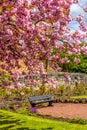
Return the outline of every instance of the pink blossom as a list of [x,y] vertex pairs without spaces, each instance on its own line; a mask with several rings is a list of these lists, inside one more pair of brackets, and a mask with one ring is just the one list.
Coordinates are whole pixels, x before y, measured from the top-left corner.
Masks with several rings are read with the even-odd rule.
[[7,28],[7,32],[9,35],[13,35],[13,34],[12,30],[8,29]]
[[26,56],[28,54],[24,51],[22,52],[23,56]]
[[85,55],[87,55],[87,46],[83,46],[81,49],[82,53]]
[[51,89],[55,89],[56,88],[56,84],[53,84],[51,87]]
[[73,0],[73,3],[78,3],[78,0]]
[[83,15],[80,15],[76,17],[76,19],[79,23],[80,22],[83,20]]
[[80,62],[80,59],[75,57],[74,59],[74,63],[77,64]]
[[68,56],[72,56],[72,52],[71,51],[67,51]]
[[86,13],[87,11],[87,7],[84,7],[83,9]]
[[67,73],[64,75],[66,82],[70,82],[71,80],[71,78],[69,74]]
[[76,48],[73,48],[72,51],[76,54],[80,54],[80,49]]
[[61,63],[69,63],[69,59],[66,57],[65,57],[61,59],[60,62]]

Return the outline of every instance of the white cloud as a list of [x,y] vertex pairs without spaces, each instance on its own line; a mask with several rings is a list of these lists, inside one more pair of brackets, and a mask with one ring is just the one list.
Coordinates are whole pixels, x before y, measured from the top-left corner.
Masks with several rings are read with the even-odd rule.
[[83,7],[83,6],[87,6],[87,0],[79,0],[79,4]]
[[84,14],[84,12],[82,8],[77,4],[73,4],[71,7],[70,13],[74,18],[80,14]]
[[72,31],[79,30],[79,23],[76,21],[72,21],[68,26]]
[[[80,15],[80,14],[84,16],[84,20],[87,26],[87,13],[83,11],[82,7],[83,8],[85,6],[87,6],[87,0],[79,0],[79,4],[74,4],[71,6],[70,13],[72,16],[74,18],[79,15]],[[79,30],[79,23],[75,21],[72,21],[68,26],[72,31]]]

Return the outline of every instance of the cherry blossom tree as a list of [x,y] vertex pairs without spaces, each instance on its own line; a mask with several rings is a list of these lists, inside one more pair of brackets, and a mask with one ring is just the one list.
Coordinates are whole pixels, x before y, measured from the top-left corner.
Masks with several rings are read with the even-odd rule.
[[[16,78],[10,77],[10,81],[16,82],[16,80],[21,74],[25,74],[24,70],[22,73],[18,72],[19,71],[14,72],[15,67],[17,69],[21,68],[20,60],[22,60],[27,69],[27,73],[30,75],[39,73],[43,74],[44,70],[46,73],[48,66],[57,71],[61,71],[62,68],[58,67],[58,63],[69,63],[69,58],[66,57],[61,55],[61,52],[66,52],[68,56],[75,54],[79,55],[81,53],[87,55],[87,46],[85,46],[81,47],[81,39],[82,41],[86,37],[86,33],[84,34],[79,32],[78,30],[73,33],[71,33],[71,32],[67,25],[74,19],[70,16],[70,8],[73,3],[75,4],[78,3],[78,0],[1,0],[0,3],[0,67],[3,71],[0,72],[2,76],[3,72],[6,72],[10,75],[14,75],[15,77]],[[79,23],[81,31],[85,32],[87,32],[87,28],[83,20],[83,16],[79,15],[76,19]],[[6,86],[8,82],[4,80],[1,75],[0,81],[1,86]],[[73,62],[77,64],[80,60],[76,57]],[[87,11],[87,9],[85,6],[84,11]]]

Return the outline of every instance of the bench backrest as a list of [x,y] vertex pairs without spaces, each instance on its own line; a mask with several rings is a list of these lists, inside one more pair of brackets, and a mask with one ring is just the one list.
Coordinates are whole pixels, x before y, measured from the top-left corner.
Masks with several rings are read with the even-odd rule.
[[30,102],[40,100],[47,100],[51,99],[51,95],[49,93],[48,95],[44,95],[34,96],[30,96],[29,99]]

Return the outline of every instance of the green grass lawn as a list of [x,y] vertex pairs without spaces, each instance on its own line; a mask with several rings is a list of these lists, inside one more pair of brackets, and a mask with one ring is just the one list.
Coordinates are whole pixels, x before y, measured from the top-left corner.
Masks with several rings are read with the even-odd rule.
[[78,96],[73,96],[70,98],[81,98],[79,99],[83,98],[87,98],[87,95],[76,95]]
[[0,110],[0,130],[87,130],[87,125],[74,124],[70,123],[63,122],[57,121],[46,119],[34,117],[33,116],[29,116],[21,114],[11,112],[3,110]]

